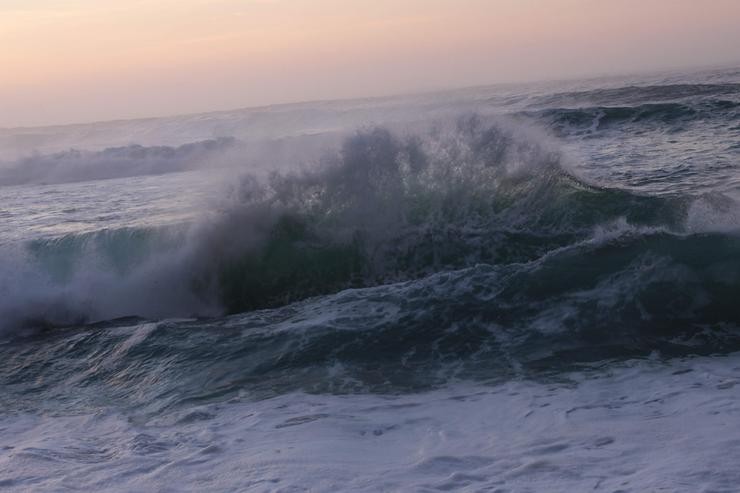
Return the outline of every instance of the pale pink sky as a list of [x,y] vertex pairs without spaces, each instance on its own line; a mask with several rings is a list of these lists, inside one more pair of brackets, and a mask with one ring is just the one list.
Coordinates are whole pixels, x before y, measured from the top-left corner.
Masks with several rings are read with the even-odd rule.
[[34,125],[187,113],[293,101],[367,96],[501,82],[562,78],[697,66],[740,63],[740,0],[81,0],[0,0],[0,126]]

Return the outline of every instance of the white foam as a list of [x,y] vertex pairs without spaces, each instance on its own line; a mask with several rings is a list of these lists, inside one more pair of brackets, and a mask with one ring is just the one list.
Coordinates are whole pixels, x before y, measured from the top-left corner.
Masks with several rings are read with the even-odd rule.
[[340,396],[293,394],[258,402],[241,401],[182,409],[148,421],[134,411],[101,410],[82,416],[5,415],[2,419],[0,470],[1,484],[11,491],[83,489],[98,491],[438,491],[733,491],[740,480],[740,441],[735,432],[740,413],[740,380],[737,376],[740,353],[728,357],[694,358],[665,364],[658,361],[635,361],[566,375],[558,382],[511,381],[494,387],[466,384],[424,394],[397,396],[356,395]]

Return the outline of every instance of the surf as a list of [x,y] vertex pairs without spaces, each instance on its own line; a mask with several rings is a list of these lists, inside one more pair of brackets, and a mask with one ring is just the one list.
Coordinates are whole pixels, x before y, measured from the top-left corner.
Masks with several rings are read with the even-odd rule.
[[[209,317],[283,306],[317,296],[428,277],[435,274],[484,265],[500,268],[532,263],[587,241],[618,224],[631,231],[661,232],[680,245],[682,235],[712,232],[696,226],[697,210],[705,217],[728,217],[722,234],[731,235],[736,204],[729,197],[680,195],[655,197],[589,183],[573,173],[567,158],[544,132],[507,120],[470,114],[451,121],[435,122],[423,129],[404,133],[381,127],[366,128],[346,138],[340,147],[303,171],[244,176],[224,191],[217,208],[205,212],[199,220],[172,226],[102,231],[31,241],[6,249],[3,280],[6,296],[0,305],[5,331],[81,324],[127,316],[157,319],[172,317]],[[650,253],[624,249],[634,259]]]

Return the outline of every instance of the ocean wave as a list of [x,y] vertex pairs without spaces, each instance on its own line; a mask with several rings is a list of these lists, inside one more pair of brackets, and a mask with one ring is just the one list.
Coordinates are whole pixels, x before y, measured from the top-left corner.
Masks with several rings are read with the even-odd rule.
[[611,105],[627,104],[631,106],[648,103],[655,103],[692,98],[726,97],[740,94],[740,84],[733,83],[708,84],[671,84],[649,85],[637,85],[579,91],[561,92],[537,98],[531,106],[584,105],[582,104]]
[[533,117],[550,125],[555,132],[562,135],[593,133],[613,128],[622,130],[624,126],[629,126],[630,131],[634,129],[633,125],[650,126],[666,131],[682,130],[682,125],[692,122],[707,120],[721,120],[732,121],[739,116],[740,102],[728,100],[705,100],[700,102],[686,103],[673,102],[640,104],[632,106],[600,106],[569,108],[552,108],[521,113],[522,116]]
[[[32,242],[5,249],[2,264],[0,313],[5,328],[71,325],[132,315],[156,319],[165,317],[208,316],[282,306],[314,296],[420,278],[482,264],[500,267],[531,263],[590,238],[606,226],[620,221],[632,228],[659,228],[673,234],[699,234],[702,223],[720,224],[724,235],[733,234],[735,203],[724,197],[651,197],[590,185],[568,171],[567,161],[543,133],[527,127],[471,115],[415,134],[400,135],[378,127],[358,132],[309,172],[273,175],[267,180],[246,176],[223,197],[221,211],[204,214],[204,221],[179,227],[92,233]],[[723,217],[722,222],[691,221],[699,212],[705,217]],[[636,258],[640,252],[624,250],[626,258]]]
[[[241,396],[264,398],[292,391],[343,393],[416,391],[444,385],[455,379],[497,381],[520,375],[545,377],[598,361],[653,356],[669,357],[730,352],[740,349],[740,309],[735,301],[740,277],[740,236],[723,234],[674,234],[658,228],[634,228],[623,223],[595,233],[591,238],[528,262],[499,265],[481,264],[463,269],[436,273],[420,279],[344,291],[270,310],[262,310],[211,320],[167,320],[158,322],[130,319],[53,332],[0,345],[0,354],[7,354],[1,369],[6,382],[16,382],[23,391],[16,396],[10,383],[2,398],[22,407],[22,396],[45,394],[50,402],[79,406],[81,399],[94,406],[97,398],[139,407],[141,413],[157,415],[165,408]],[[56,399],[56,394],[68,388],[106,388],[106,395],[82,392],[72,401]]]
[[109,148],[99,151],[70,150],[47,155],[35,155],[21,159],[16,162],[0,164],[0,186],[32,184],[66,183],[178,172],[191,170],[201,165],[206,160],[213,161],[236,146],[236,140],[232,138],[217,139],[191,143],[176,147],[162,146],[147,147],[136,145]]

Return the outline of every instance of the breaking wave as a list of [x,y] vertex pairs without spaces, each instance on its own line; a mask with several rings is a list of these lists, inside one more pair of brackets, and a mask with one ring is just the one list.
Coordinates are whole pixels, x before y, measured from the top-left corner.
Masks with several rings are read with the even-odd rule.
[[422,132],[401,134],[377,127],[357,132],[313,168],[302,173],[274,174],[266,179],[245,177],[223,196],[220,210],[204,213],[203,221],[175,226],[104,231],[4,246],[0,283],[0,316],[4,329],[13,330],[81,324],[127,316],[160,319],[170,317],[205,317],[285,306],[312,297],[348,290],[337,299],[351,299],[355,289],[374,289],[362,297],[382,293],[403,310],[415,302],[426,309],[401,316],[389,337],[427,338],[423,331],[474,331],[458,343],[489,345],[488,331],[516,331],[527,325],[527,334],[547,334],[546,327],[564,327],[581,336],[605,341],[663,330],[695,332],[711,323],[736,323],[740,318],[732,301],[739,276],[736,203],[722,195],[650,197],[588,184],[568,171],[567,160],[545,135],[526,127],[471,115],[450,123],[434,124]]

